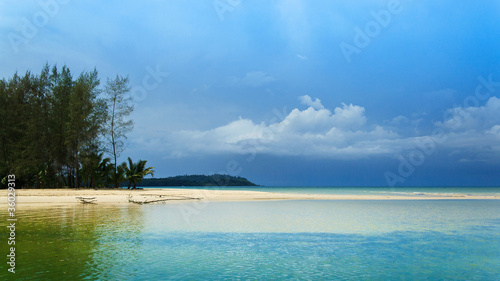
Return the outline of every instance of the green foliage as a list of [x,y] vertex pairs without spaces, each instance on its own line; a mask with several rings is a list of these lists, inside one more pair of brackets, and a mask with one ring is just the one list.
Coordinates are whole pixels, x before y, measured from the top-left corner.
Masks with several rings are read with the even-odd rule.
[[146,168],[145,166],[147,161],[145,160],[140,160],[135,163],[128,156],[128,166],[126,162],[124,162],[121,165],[125,173],[125,178],[128,182],[128,189],[130,189],[132,184],[134,190],[136,188],[137,184],[143,180],[146,175],[152,175],[153,177],[154,171],[154,167],[150,167]]
[[137,186],[258,186],[245,178],[241,177],[237,177],[226,175],[215,174],[210,176],[204,175],[187,175],[164,178],[145,179]]
[[[126,78],[117,78],[108,82],[105,87],[106,97],[101,99],[100,82],[97,71],[83,72],[75,80],[68,68],[64,66],[60,70],[56,66],[50,67],[47,63],[39,75],[34,75],[29,71],[22,77],[16,73],[8,80],[0,79],[0,179],[9,174],[16,174],[16,187],[54,188],[59,187],[101,187],[110,186],[125,179],[124,168],[116,165],[116,158],[123,149],[124,134],[131,129],[132,121],[123,119],[133,110],[125,100],[124,95],[129,89]],[[102,142],[102,136],[109,132],[109,112],[114,112],[114,123],[112,131],[118,153],[113,154],[114,165],[109,158],[104,158],[103,153],[109,146]],[[111,109],[110,93],[116,93],[115,103]]]
[[79,173],[82,179],[84,186],[93,188],[109,186],[110,182],[110,175],[114,169],[112,164],[110,164],[110,158],[103,158],[103,153],[89,152],[91,153],[82,155],[82,167]]

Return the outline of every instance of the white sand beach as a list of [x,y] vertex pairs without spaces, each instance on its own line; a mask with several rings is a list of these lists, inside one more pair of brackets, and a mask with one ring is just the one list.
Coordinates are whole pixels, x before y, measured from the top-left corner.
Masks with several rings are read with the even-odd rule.
[[[447,193],[426,195],[427,194],[419,194],[403,196],[401,195],[344,195],[322,194],[306,194],[232,190],[179,189],[173,188],[146,188],[137,190],[118,189],[93,190],[95,189],[22,189],[16,190],[16,206],[21,207],[24,205],[46,205],[79,204],[83,203],[77,197],[92,198],[94,204],[129,204],[133,201],[139,203],[171,203],[180,202],[188,200],[219,201],[252,201],[275,200],[427,200],[472,199],[500,199],[500,195],[471,195],[456,193],[451,194]],[[7,196],[7,190],[2,190],[0,193],[5,199]],[[1,200],[0,205],[4,204],[7,205],[7,200]]]

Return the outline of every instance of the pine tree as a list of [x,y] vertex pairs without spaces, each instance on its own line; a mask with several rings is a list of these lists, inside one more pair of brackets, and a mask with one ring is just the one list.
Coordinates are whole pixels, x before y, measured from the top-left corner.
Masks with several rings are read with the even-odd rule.
[[[108,80],[105,86],[105,99],[100,98],[99,78],[96,70],[81,73],[77,79],[73,79],[70,70],[64,65],[60,72],[57,67],[46,64],[39,75],[34,75],[28,70],[24,76],[19,76],[16,72],[10,80],[0,79],[0,186],[5,187],[4,177],[9,174],[15,174],[17,187],[59,187],[68,186],[73,187],[88,186],[94,187],[111,185],[118,187],[120,182],[124,180],[125,174],[124,166],[117,165],[117,159],[124,148],[125,134],[133,128],[133,122],[128,118],[133,109],[130,100],[126,94],[130,89],[127,78],[117,76],[114,80]],[[113,157],[112,161],[103,157],[102,151],[108,151]],[[107,138],[103,144],[103,134]]]
[[70,152],[70,161],[72,185],[78,189],[80,178],[78,173],[80,168],[80,154],[91,147],[98,138],[99,128],[99,123],[95,120],[99,118],[94,110],[97,103],[97,98],[99,81],[96,69],[92,72],[88,73],[82,73],[74,83],[69,102],[69,121],[67,142]]
[[52,89],[51,103],[53,108],[50,129],[51,127],[51,139],[49,151],[52,156],[57,177],[54,184],[59,187],[68,186],[67,175],[67,171],[69,159],[69,150],[66,145],[69,128],[68,129],[69,121],[69,102],[73,86],[73,79],[70,70],[64,65],[60,73],[55,65],[54,65],[50,78]]

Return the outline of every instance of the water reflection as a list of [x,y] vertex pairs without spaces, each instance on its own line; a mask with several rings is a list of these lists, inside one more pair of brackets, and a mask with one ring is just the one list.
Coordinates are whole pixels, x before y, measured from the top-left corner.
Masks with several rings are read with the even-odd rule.
[[263,201],[245,202],[212,202],[198,212],[186,217],[182,215],[184,211],[181,203],[161,206],[144,206],[147,233],[164,234],[170,232],[281,232],[295,233],[306,232],[372,234],[377,234],[398,231],[424,231],[429,230],[445,232],[451,232],[464,227],[476,224],[484,225],[484,220],[499,218],[500,210],[500,200],[456,200],[442,201],[438,200],[418,201],[393,200],[387,201],[339,200],[306,200],[292,201],[287,200],[270,202]]
[[[19,209],[17,213],[16,234],[16,280],[78,280],[94,276],[105,270],[110,264],[117,263],[125,264],[129,258],[134,256],[135,246],[141,240],[141,231],[144,227],[141,207],[131,206],[102,206],[89,204],[47,208],[42,207],[25,209]],[[116,238],[126,241],[130,244],[129,248],[113,242]],[[15,277],[3,269],[0,273],[0,279]],[[1,213],[2,218],[6,217],[6,213]],[[7,251],[2,249],[2,253]]]
[[144,235],[143,231],[145,227],[144,223],[145,221],[142,206],[131,206],[118,209],[115,216],[113,216],[107,220],[97,229],[96,233],[98,236],[98,246],[92,254],[91,260],[89,264],[89,270],[91,279],[96,280],[102,280],[125,279],[136,274],[130,265],[140,263],[140,259],[144,252],[142,248],[144,244]]
[[[443,275],[437,274],[434,279],[452,279],[465,276],[483,276],[485,280],[500,273],[498,254],[500,250],[500,202],[496,200],[432,201],[339,201],[216,202],[212,202],[188,219],[182,215],[182,203],[151,206],[125,205],[79,205],[45,208],[22,209],[18,211],[16,280],[149,280],[171,278],[191,279],[248,278],[255,277],[279,279],[287,278],[338,279],[356,280],[360,276],[368,276],[372,280],[393,279],[408,272],[418,275],[426,271],[447,273]],[[6,269],[2,268],[0,281],[11,277]],[[454,274],[456,267],[463,271]],[[2,219],[7,215],[0,212]]]

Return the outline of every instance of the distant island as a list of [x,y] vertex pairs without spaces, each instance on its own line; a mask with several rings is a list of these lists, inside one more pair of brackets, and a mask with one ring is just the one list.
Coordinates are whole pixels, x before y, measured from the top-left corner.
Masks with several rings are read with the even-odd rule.
[[255,184],[242,177],[236,177],[228,175],[215,174],[213,175],[186,175],[163,178],[159,178],[143,179],[141,182],[137,183],[137,187],[156,186],[259,186]]

